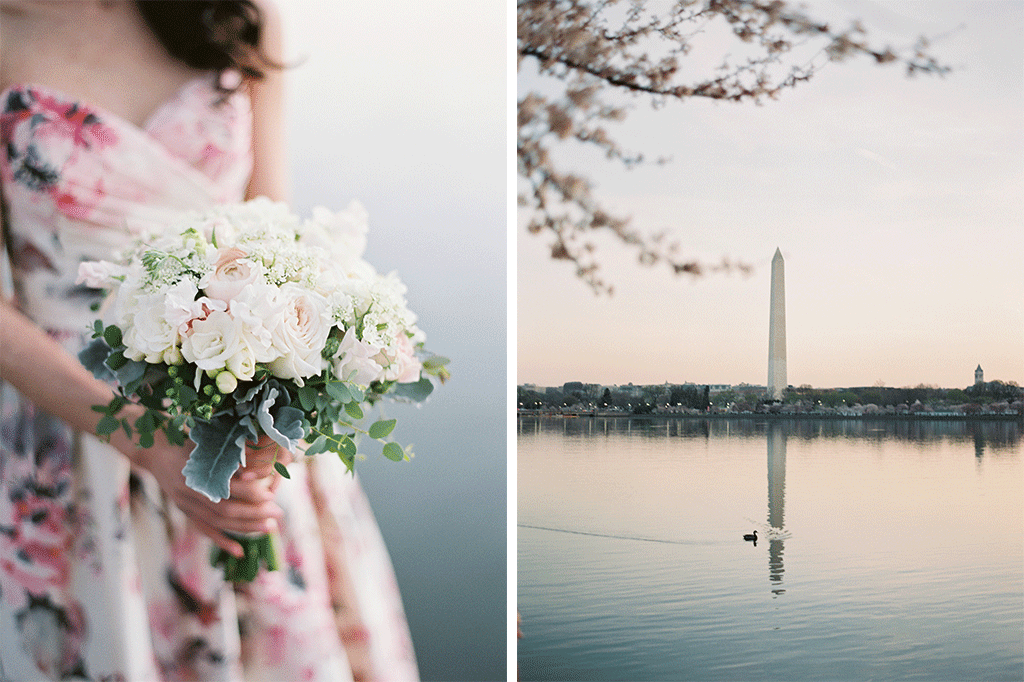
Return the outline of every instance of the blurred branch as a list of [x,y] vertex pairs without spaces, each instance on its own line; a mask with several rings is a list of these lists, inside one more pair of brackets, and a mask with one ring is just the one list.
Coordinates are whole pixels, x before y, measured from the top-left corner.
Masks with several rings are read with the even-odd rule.
[[[520,93],[517,114],[517,151],[520,186],[518,201],[529,233],[552,236],[551,258],[573,262],[577,275],[597,292],[611,293],[612,287],[601,279],[591,232],[611,233],[646,265],[664,264],[676,273],[697,276],[712,271],[750,268],[725,261],[712,265],[678,257],[679,242],[646,236],[631,227],[629,218],[611,215],[594,196],[593,185],[585,176],[562,170],[552,159],[552,149],[571,140],[599,151],[605,158],[630,168],[646,161],[642,154],[625,151],[607,132],[605,124],[624,120],[626,108],[608,101],[618,93],[646,99],[654,106],[694,98],[760,104],[810,79],[821,66],[785,63],[795,44],[818,40],[828,63],[864,55],[878,64],[902,64],[910,77],[920,73],[943,75],[950,70],[927,53],[928,41],[922,37],[910,50],[873,47],[867,43],[865,29],[858,21],[840,32],[779,0],[764,2],[744,0],[675,0],[660,11],[650,9],[643,0],[517,0],[518,69],[529,61],[559,94]],[[713,22],[724,22],[737,40],[750,46],[750,55],[742,63],[730,64],[726,56],[712,77],[686,78],[680,64],[690,52],[695,38]]]

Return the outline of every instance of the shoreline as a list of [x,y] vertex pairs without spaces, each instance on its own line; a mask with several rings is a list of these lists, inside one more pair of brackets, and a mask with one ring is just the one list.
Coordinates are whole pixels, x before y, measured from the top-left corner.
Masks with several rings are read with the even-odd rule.
[[725,419],[812,420],[890,421],[1016,421],[1024,423],[1024,415],[1014,414],[932,414],[928,413],[908,414],[877,414],[855,415],[813,413],[793,414],[758,413],[713,413],[691,414],[671,413],[653,414],[629,414],[617,412],[593,412],[563,413],[543,411],[528,411],[518,410],[516,418],[531,417],[564,418],[611,418],[647,420],[660,419],[714,420]]

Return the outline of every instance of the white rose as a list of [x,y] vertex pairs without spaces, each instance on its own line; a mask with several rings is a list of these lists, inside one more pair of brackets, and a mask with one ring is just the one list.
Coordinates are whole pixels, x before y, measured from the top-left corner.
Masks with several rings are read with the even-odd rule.
[[229,302],[235,298],[247,287],[261,279],[261,269],[257,264],[247,259],[247,252],[237,248],[218,249],[213,256],[213,270],[202,284],[205,293],[208,297],[222,301]]
[[185,360],[204,370],[220,371],[226,368],[229,362],[245,345],[240,321],[227,312],[213,311],[204,319],[194,320],[190,332],[182,341],[181,352]]
[[302,386],[302,379],[320,374],[326,365],[321,355],[331,328],[326,316],[327,302],[325,298],[296,284],[286,283],[279,291],[280,312],[272,329],[273,346],[280,356],[269,364],[270,371],[279,378],[296,380]]
[[380,364],[373,358],[379,353],[380,349],[365,343],[356,338],[355,330],[351,328],[345,332],[334,360],[334,372],[336,377],[364,386],[380,378],[382,369]]

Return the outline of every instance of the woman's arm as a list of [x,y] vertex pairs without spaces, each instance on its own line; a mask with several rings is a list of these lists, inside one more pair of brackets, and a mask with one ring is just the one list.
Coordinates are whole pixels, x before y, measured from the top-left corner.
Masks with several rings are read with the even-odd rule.
[[[59,344],[6,300],[0,299],[0,378],[10,383],[39,408],[62,419],[78,431],[95,434],[100,415],[91,409],[93,405],[106,405],[114,395],[111,388],[96,378]],[[216,504],[186,486],[181,472],[191,448],[172,445],[158,433],[157,442],[152,448],[139,448],[123,431],[119,430],[110,436],[110,444],[124,454],[136,466],[150,471],[172,500],[204,534],[208,535],[218,546],[240,557],[243,548],[223,532],[248,533],[268,531],[283,512],[273,501],[273,491],[260,479],[272,472],[232,478],[231,497]],[[130,405],[123,409],[130,422],[142,414],[142,407]]]
[[[248,84],[253,113],[253,145],[254,167],[246,195],[247,200],[262,195],[277,201],[288,201],[290,193],[287,178],[287,165],[284,124],[284,76],[282,68],[271,67],[266,70],[264,79]],[[261,13],[262,23],[260,48],[264,56],[277,65],[283,65],[282,29],[280,17],[275,7],[266,0],[257,3]]]

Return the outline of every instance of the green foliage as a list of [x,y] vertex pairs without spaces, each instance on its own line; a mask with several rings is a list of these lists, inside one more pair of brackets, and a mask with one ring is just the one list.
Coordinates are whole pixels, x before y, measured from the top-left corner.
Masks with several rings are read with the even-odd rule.
[[[363,404],[372,404],[386,394],[417,401],[425,399],[434,388],[427,375],[414,383],[376,382],[367,390],[351,382],[335,379],[328,370],[325,376],[310,379],[302,387],[271,378],[268,369],[259,365],[251,381],[238,381],[235,390],[227,395],[217,388],[216,378],[192,366],[134,361],[126,356],[122,333],[116,326],[94,322],[92,341],[78,357],[94,375],[117,386],[118,393],[108,404],[92,407],[100,414],[95,433],[106,439],[121,428],[130,437],[137,436],[139,447],[153,447],[157,432],[163,432],[171,444],[183,445],[187,436],[197,444],[184,471],[188,485],[216,500],[229,496],[231,475],[238,468],[246,442],[254,442],[264,433],[283,447],[295,452],[301,440],[309,443],[305,454],[335,453],[352,471],[358,452],[356,437],[365,436],[383,444],[383,456],[393,461],[406,461],[413,453],[389,439],[396,426],[396,419],[379,419],[363,429],[359,424],[366,416]],[[432,355],[423,361],[424,374],[446,381],[448,358]],[[122,415],[122,410],[132,403],[146,408],[132,420]],[[274,470],[288,478],[287,468],[276,461]],[[248,576],[251,565],[231,569]]]
[[383,452],[384,456],[393,461],[402,461],[406,458],[405,453],[399,445],[393,442],[390,442],[384,445]]
[[394,419],[390,419],[388,420],[380,420],[371,425],[368,431],[369,436],[374,439],[380,439],[384,438],[390,434],[398,421]]
[[212,550],[210,559],[213,566],[219,566],[223,567],[225,579],[234,582],[250,582],[254,580],[261,564],[265,565],[268,570],[277,570],[278,563],[272,537],[268,535],[256,537],[250,537],[228,534],[243,546],[244,554],[242,558],[238,558],[221,549],[216,547]]

